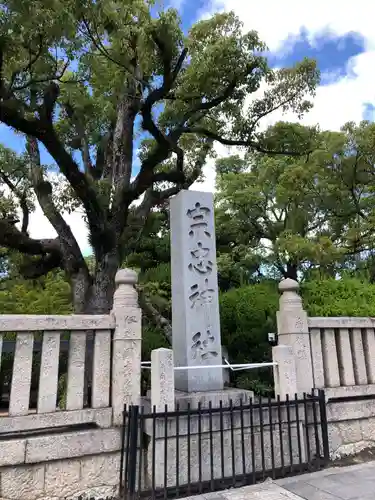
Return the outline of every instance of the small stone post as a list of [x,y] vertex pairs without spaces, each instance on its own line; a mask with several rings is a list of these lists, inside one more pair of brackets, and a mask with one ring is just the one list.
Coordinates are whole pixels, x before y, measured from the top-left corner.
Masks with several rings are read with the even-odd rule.
[[175,395],[174,372],[173,350],[160,347],[159,349],[154,349],[151,354],[151,409],[155,408],[156,412],[161,412],[165,411],[165,405],[167,405],[169,411],[174,411],[175,407]]
[[117,272],[115,280],[117,286],[114,296],[114,300],[112,312],[115,318],[115,329],[113,338],[112,361],[112,395],[113,421],[114,425],[121,425],[124,405],[140,405],[141,375],[141,339],[142,335],[141,322],[141,310],[138,304],[138,295],[134,285],[137,283],[137,273],[129,269],[122,269]]
[[307,314],[303,307],[301,298],[298,293],[299,288],[299,284],[295,281],[291,279],[284,279],[279,285],[279,289],[281,293],[279,304],[279,310],[277,314],[277,322],[279,345],[289,345],[292,349],[296,365],[297,387],[297,392],[301,393],[305,392],[310,393],[314,386],[312,360]]
[[292,347],[285,345],[279,345],[272,348],[272,352],[273,362],[277,363],[277,365],[274,369],[274,374],[275,396],[279,395],[281,400],[285,401],[288,394],[292,400],[297,392],[298,392],[296,370],[296,365]]

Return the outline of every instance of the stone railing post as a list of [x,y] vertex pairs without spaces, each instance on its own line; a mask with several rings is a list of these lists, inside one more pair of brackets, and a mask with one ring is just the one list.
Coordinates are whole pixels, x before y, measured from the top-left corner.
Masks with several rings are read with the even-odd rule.
[[165,412],[165,405],[167,405],[169,411],[174,411],[175,407],[175,395],[174,372],[174,366],[173,353],[172,349],[161,348],[157,349],[154,349],[151,354],[151,408],[155,408],[157,412]]
[[279,310],[277,314],[278,342],[281,345],[286,345],[291,346],[296,366],[297,388],[297,393],[307,392],[311,392],[314,386],[312,360],[307,314],[303,307],[301,298],[298,293],[299,288],[299,284],[295,281],[291,279],[285,279],[279,285],[279,289],[281,293],[279,304]]
[[279,345],[272,348],[272,354],[273,362],[277,363],[277,365],[274,369],[274,382],[275,396],[279,395],[281,400],[285,401],[288,394],[290,399],[294,399],[294,395],[298,392],[297,384],[296,365],[292,347],[285,345]]
[[124,404],[131,405],[140,405],[141,375],[141,339],[142,335],[141,320],[141,310],[138,304],[138,295],[134,285],[137,283],[137,273],[129,269],[122,269],[117,272],[115,280],[116,284],[112,313],[115,318],[115,329],[113,338],[112,361],[112,395],[113,421],[114,425],[121,425]]

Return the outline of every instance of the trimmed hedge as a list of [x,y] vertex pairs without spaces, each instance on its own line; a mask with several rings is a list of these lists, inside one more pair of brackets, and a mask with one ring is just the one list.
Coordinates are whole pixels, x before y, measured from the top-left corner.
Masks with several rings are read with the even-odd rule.
[[344,278],[339,280],[331,279],[316,281],[311,281],[302,285],[301,290],[305,308],[309,316],[321,316],[325,317],[346,316],[358,317],[365,316],[375,317],[375,285],[360,279],[354,278]]

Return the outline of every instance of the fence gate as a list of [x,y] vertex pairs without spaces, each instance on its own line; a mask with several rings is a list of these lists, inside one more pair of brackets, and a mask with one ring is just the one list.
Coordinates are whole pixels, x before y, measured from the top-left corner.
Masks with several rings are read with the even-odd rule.
[[238,487],[262,481],[269,477],[274,479],[321,468],[329,461],[329,453],[326,411],[324,391],[320,390],[284,401],[260,398],[245,405],[213,407],[171,411],[166,407],[164,412],[144,412],[143,408],[133,406],[124,409],[123,444],[120,477],[120,491],[124,497],[176,498],[233,487]]

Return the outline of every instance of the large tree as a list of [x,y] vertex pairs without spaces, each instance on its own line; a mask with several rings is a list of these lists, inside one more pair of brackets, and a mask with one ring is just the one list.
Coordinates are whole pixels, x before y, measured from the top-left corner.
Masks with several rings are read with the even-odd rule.
[[217,160],[218,207],[217,211],[219,242],[221,251],[240,262],[250,262],[249,270],[254,273],[254,265],[268,273],[272,270],[280,277],[296,279],[317,270],[326,274],[334,275],[344,268],[353,269],[358,261],[374,250],[375,218],[374,165],[375,125],[365,122],[356,126],[351,123],[344,125],[340,132],[321,132],[295,124],[279,124],[274,130],[282,130],[289,135],[291,145],[297,137],[309,137],[313,146],[309,154],[298,157],[266,155],[250,152],[243,157],[235,156]]
[[[111,308],[115,273],[126,256],[128,228],[136,226],[141,230],[149,212],[183,188],[188,188],[200,175],[207,156],[212,154],[215,140],[226,145],[242,146],[259,151],[273,150],[272,138],[259,132],[258,126],[261,119],[276,109],[291,109],[301,115],[311,107],[305,96],[313,93],[319,77],[314,62],[306,60],[289,69],[270,70],[263,54],[265,47],[255,32],[244,32],[241,22],[231,13],[219,14],[195,24],[185,36],[175,9],[157,12],[152,0],[34,0],[0,0],[0,121],[26,137],[27,153],[23,160],[23,173],[45,215],[56,231],[58,237],[53,240],[34,240],[28,234],[29,207],[24,202],[24,192],[17,187],[18,163],[2,165],[3,181],[24,214],[19,226],[6,216],[0,217],[0,246],[18,250],[35,258],[25,271],[28,276],[38,276],[57,267],[64,269],[71,283],[75,312],[106,312]],[[88,226],[95,262],[93,272],[89,269],[71,229],[62,216],[61,200],[68,200],[82,209]],[[41,163],[40,144],[54,160],[54,173]],[[262,82],[267,85],[266,93],[250,102],[246,99],[259,89]],[[55,188],[56,169],[63,179]],[[285,143],[275,153],[289,152]],[[25,193],[33,200],[29,188]]]
[[354,271],[367,268],[370,280],[375,281],[374,253],[375,249],[375,124],[367,121],[356,124],[351,122],[344,124],[340,132],[327,132],[321,135],[321,141],[319,146],[310,156],[309,161],[320,169],[319,185],[324,186],[325,200],[319,199],[320,204],[324,204],[329,214],[331,223],[331,234],[340,244],[344,252],[345,258],[341,267]]

